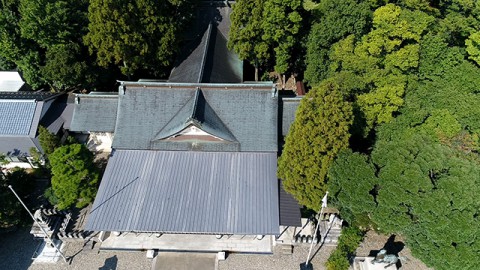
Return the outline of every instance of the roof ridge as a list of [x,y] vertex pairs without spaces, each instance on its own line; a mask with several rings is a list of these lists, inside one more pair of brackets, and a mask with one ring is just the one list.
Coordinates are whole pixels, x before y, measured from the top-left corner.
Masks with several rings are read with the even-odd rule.
[[199,96],[201,91],[199,87],[197,87],[195,92],[193,104],[192,111],[190,116],[187,120],[187,122],[191,121],[192,120],[198,120],[196,116],[197,116],[197,109],[199,100]]
[[204,48],[203,49],[203,56],[202,61],[200,67],[199,75],[197,79],[197,83],[201,83],[203,78],[204,69],[207,58],[210,40],[211,39],[212,27],[212,23],[210,22],[208,27],[206,35],[207,35]]

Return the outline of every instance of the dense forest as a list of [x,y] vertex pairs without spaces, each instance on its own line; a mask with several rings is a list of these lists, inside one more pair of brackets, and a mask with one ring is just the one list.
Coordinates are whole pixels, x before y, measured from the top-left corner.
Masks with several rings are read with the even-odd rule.
[[28,84],[35,89],[47,87],[55,91],[82,87],[88,90],[96,90],[111,87],[116,80],[124,78],[133,78],[142,77],[146,78],[165,77],[168,73],[181,40],[180,36],[192,17],[196,1],[192,0],[128,0],[122,1],[100,0],[1,0],[0,5],[0,70],[18,69]]
[[[325,191],[329,191],[334,204],[351,227],[403,235],[415,256],[436,269],[475,269],[479,263],[480,245],[480,169],[479,144],[480,122],[480,3],[473,0],[238,0],[233,5],[229,47],[257,70],[257,78],[267,78],[270,71],[295,76],[306,83],[310,90],[301,103],[279,160],[278,176],[283,179],[285,188],[307,207],[318,210]],[[196,0],[34,0],[1,0],[0,5],[0,70],[18,69],[33,88],[48,87],[55,91],[78,87],[95,90],[110,86],[116,79],[145,77],[165,78],[182,42],[182,33],[194,15]]]
[[377,1],[342,0],[321,0],[311,10],[310,32],[304,44],[306,49],[304,78],[312,88],[297,110],[297,117],[286,139],[285,149],[279,161],[279,177],[284,179],[284,186],[303,204],[318,211],[325,190],[329,191],[343,218],[352,226],[403,235],[415,256],[436,269],[475,269],[479,263],[480,241],[480,201],[477,197],[480,191],[479,135],[480,131],[480,2],[464,0],[437,1],[419,0]]

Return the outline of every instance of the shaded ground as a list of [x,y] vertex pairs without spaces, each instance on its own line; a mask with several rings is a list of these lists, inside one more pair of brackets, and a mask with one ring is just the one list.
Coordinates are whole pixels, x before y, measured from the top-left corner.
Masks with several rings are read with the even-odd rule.
[[29,232],[31,229],[23,228],[14,232],[4,233],[0,234],[0,269],[15,269],[22,270],[27,269],[31,264],[31,258],[37,246],[41,242],[34,241],[32,236]]
[[387,254],[393,254],[398,253],[399,256],[407,257],[407,260],[403,260],[401,263],[401,270],[433,270],[433,268],[429,268],[422,262],[418,259],[413,257],[409,248],[404,245],[404,241],[401,237],[397,236],[393,237],[392,236],[380,235],[373,231],[369,231],[366,235],[364,240],[359,247],[356,252],[358,257],[365,256],[375,256],[378,251],[383,248],[387,249]]

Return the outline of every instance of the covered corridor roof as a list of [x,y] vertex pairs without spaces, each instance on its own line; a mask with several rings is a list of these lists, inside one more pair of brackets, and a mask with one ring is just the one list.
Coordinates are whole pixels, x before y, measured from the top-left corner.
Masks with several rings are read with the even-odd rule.
[[236,234],[262,235],[279,233],[278,181],[276,175],[276,153],[244,152],[199,152],[136,150],[115,150],[109,161],[85,229],[96,231],[124,231],[147,232],[185,233]]

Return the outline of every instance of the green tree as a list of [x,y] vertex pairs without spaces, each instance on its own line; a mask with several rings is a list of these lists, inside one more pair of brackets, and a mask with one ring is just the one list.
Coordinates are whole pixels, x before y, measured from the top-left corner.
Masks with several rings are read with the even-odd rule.
[[29,193],[33,191],[34,183],[34,177],[28,173],[24,169],[16,168],[4,175],[0,173],[0,228],[6,228],[20,224],[22,217],[22,207],[16,198],[8,187],[10,184],[16,192],[21,198],[25,198]]
[[95,53],[100,66],[107,67],[111,64],[121,64],[123,74],[130,75],[140,69],[149,69],[153,71],[158,71],[160,67],[168,66],[171,62],[178,46],[180,34],[191,15],[194,4],[193,0],[131,0],[125,1],[103,0],[92,0],[88,9],[88,16],[89,20],[88,31],[84,39],[89,48],[91,53]]
[[311,90],[301,102],[296,115],[296,119],[289,131],[283,152],[278,163],[278,176],[282,179],[286,191],[290,192],[300,203],[317,211],[321,205],[320,201],[326,190],[326,180],[328,168],[339,151],[348,147],[349,136],[349,129],[352,122],[352,105],[344,100],[336,84],[328,82],[316,88]]
[[270,60],[271,54],[271,50],[269,44],[262,39],[263,31],[261,25],[263,18],[264,1],[260,0],[240,0],[235,2],[232,8],[232,12],[230,17],[231,23],[230,34],[228,44],[229,48],[237,53],[240,59],[249,61],[255,68],[255,80],[258,81],[259,77],[259,68]]
[[14,63],[23,76],[27,83],[34,88],[37,88],[44,85],[44,81],[40,73],[39,68],[41,64],[40,49],[36,43],[21,36],[21,32],[18,26],[21,16],[18,10],[18,0],[13,0],[11,1],[4,1],[0,2],[0,56],[6,61],[10,63]]
[[373,21],[373,29],[356,44],[354,36],[350,36],[334,45],[330,55],[332,62],[329,69],[333,76],[338,76],[334,73],[346,73],[358,81],[356,89],[352,89],[352,93],[356,95],[356,102],[364,115],[369,129],[379,124],[391,121],[398,110],[403,104],[403,96],[408,85],[415,77],[419,63],[419,52],[420,48],[418,44],[430,25],[434,22],[434,18],[423,12],[406,10],[392,4],[388,4],[379,8],[374,12]]
[[343,228],[340,236],[338,240],[338,245],[334,252],[330,256],[326,262],[327,270],[346,270],[350,267],[349,259],[353,256],[355,251],[360,243],[363,237],[363,232],[357,228],[352,226]]
[[[380,187],[377,195],[378,207],[372,218],[385,231],[398,232],[408,236],[407,241],[414,254],[426,263],[436,269],[475,269],[476,265],[472,260],[480,250],[480,243],[471,236],[479,234],[480,221],[478,217],[478,211],[480,204],[476,198],[479,191],[480,173],[478,157],[466,156],[438,143],[431,142],[428,138],[418,136],[395,142],[385,142],[378,145],[372,156],[374,163],[381,168],[379,174]],[[458,261],[465,261],[463,265],[458,265]]]
[[301,0],[290,0],[286,1],[276,0],[258,1],[260,0],[241,0],[234,3],[231,19],[232,23],[229,40],[229,47],[239,54],[239,57],[244,60],[248,60],[256,69],[256,80],[258,80],[258,69],[262,66],[267,67],[273,63],[275,71],[283,74],[291,70],[295,67],[295,63],[304,56],[298,53],[302,50],[302,27],[306,26],[302,16],[305,12],[303,8]]
[[87,14],[88,0],[19,0],[19,11],[21,18],[18,24],[22,37],[34,41],[43,48],[48,48],[54,45],[67,43],[73,41],[77,43],[81,41],[81,38],[86,31],[88,21]]
[[264,0],[263,19],[261,25],[263,32],[262,38],[272,49],[273,47],[275,62],[275,69],[278,73],[283,74],[287,72],[294,62],[292,58],[296,49],[301,46],[300,41],[301,40],[300,31],[303,25],[302,20],[303,11],[302,0]]
[[57,148],[61,145],[60,143],[60,139],[56,135],[51,133],[48,129],[42,126],[39,126],[38,130],[39,134],[38,136],[40,145],[41,146],[44,153],[44,154],[48,156],[52,154],[55,150]]
[[368,160],[366,155],[360,154],[347,150],[340,153],[331,166],[328,176],[328,188],[333,197],[334,203],[338,204],[338,207],[342,215],[342,218],[349,222],[349,224],[366,228],[371,227],[371,216],[376,208],[375,196],[378,185],[378,179],[375,175],[375,168]]
[[313,13],[315,19],[309,34],[307,46],[305,78],[311,85],[315,85],[327,78],[328,74],[329,60],[328,55],[330,47],[335,43],[352,34],[358,39],[369,30],[372,13],[368,1],[350,0],[325,0],[318,3]]
[[58,202],[56,206],[60,209],[65,209],[73,206],[80,207],[84,207],[93,201],[96,193],[99,174],[93,163],[93,155],[83,144],[71,144],[57,148],[49,157],[52,174],[52,187],[53,193]]
[[80,45],[73,43],[69,43],[65,44],[60,44],[49,47],[45,56],[45,65],[41,67],[41,71],[46,81],[55,89],[62,90],[71,87],[80,86],[90,86],[95,84],[96,77],[91,72],[95,67],[90,66],[86,61],[82,60],[83,55],[82,48]]

